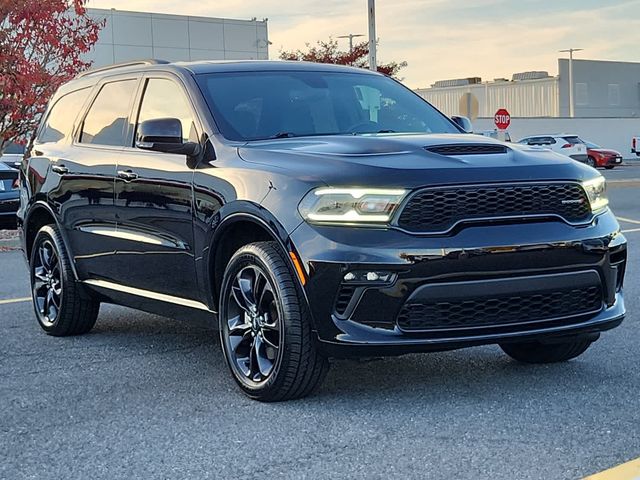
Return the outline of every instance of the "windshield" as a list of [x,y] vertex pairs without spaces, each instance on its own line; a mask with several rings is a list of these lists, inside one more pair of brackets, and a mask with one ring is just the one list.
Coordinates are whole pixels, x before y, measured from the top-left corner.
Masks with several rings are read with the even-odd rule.
[[358,73],[287,71],[277,72],[260,72],[238,72],[201,75],[197,79],[224,137],[231,140],[241,141],[314,135],[376,133],[461,133],[450,120],[411,91],[388,77]]
[[586,146],[590,149],[599,149],[602,147],[598,145],[591,142],[585,142]]

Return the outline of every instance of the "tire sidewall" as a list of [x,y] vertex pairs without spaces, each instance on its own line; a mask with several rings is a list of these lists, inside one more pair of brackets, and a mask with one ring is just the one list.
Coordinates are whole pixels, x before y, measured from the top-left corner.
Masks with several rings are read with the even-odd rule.
[[[279,275],[282,277],[286,276],[290,278],[280,278],[273,272],[273,264],[263,250],[251,245],[242,248],[235,253],[229,262],[224,274],[221,290],[218,320],[220,342],[225,361],[235,381],[246,394],[253,398],[262,397],[279,388],[284,379],[280,374],[283,365],[291,354],[288,347],[288,330],[292,322],[300,321],[299,302],[283,301],[282,282],[293,280],[288,269],[285,275]],[[238,378],[236,370],[231,364],[232,360],[229,354],[224,336],[224,324],[227,313],[227,306],[231,292],[231,285],[236,275],[244,268],[251,265],[259,267],[268,278],[277,296],[278,306],[281,312],[280,325],[281,332],[280,337],[280,346],[277,360],[269,377],[265,382],[255,385]]]

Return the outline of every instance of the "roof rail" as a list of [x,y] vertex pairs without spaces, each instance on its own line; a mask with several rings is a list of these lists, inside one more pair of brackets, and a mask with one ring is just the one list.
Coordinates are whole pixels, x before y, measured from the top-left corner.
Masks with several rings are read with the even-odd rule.
[[166,60],[156,59],[145,59],[143,60],[139,60],[119,63],[105,66],[101,67],[91,68],[76,75],[76,79],[93,74],[114,69],[132,66],[141,65],[152,65],[167,64],[172,63]]

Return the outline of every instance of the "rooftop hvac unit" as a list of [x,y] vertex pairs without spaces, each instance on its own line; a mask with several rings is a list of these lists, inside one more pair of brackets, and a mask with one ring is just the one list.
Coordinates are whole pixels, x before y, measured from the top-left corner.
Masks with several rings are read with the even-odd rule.
[[548,71],[530,71],[526,72],[516,73],[512,75],[512,81],[532,80],[548,78],[550,77]]
[[455,87],[468,85],[479,84],[483,81],[480,77],[468,77],[470,78],[443,80],[437,81],[431,86],[434,88],[438,88]]

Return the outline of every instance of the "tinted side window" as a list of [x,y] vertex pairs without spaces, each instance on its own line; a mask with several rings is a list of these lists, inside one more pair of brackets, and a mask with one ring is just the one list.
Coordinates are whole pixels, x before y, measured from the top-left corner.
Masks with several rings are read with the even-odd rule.
[[125,80],[105,84],[101,89],[89,110],[84,122],[80,139],[81,143],[115,146],[124,146],[126,133],[127,122],[129,115],[131,103],[137,84],[137,80]]
[[73,126],[75,120],[90,91],[90,88],[85,88],[68,94],[58,99],[50,111],[37,139],[39,143],[57,142],[65,138],[71,133]]
[[184,95],[181,88],[173,81],[166,79],[149,79],[147,83],[138,119],[138,125],[142,122],[150,119],[169,118],[175,118],[181,121],[182,127],[182,134],[184,142],[190,141],[197,142],[198,138],[193,119],[192,111],[187,100]]

